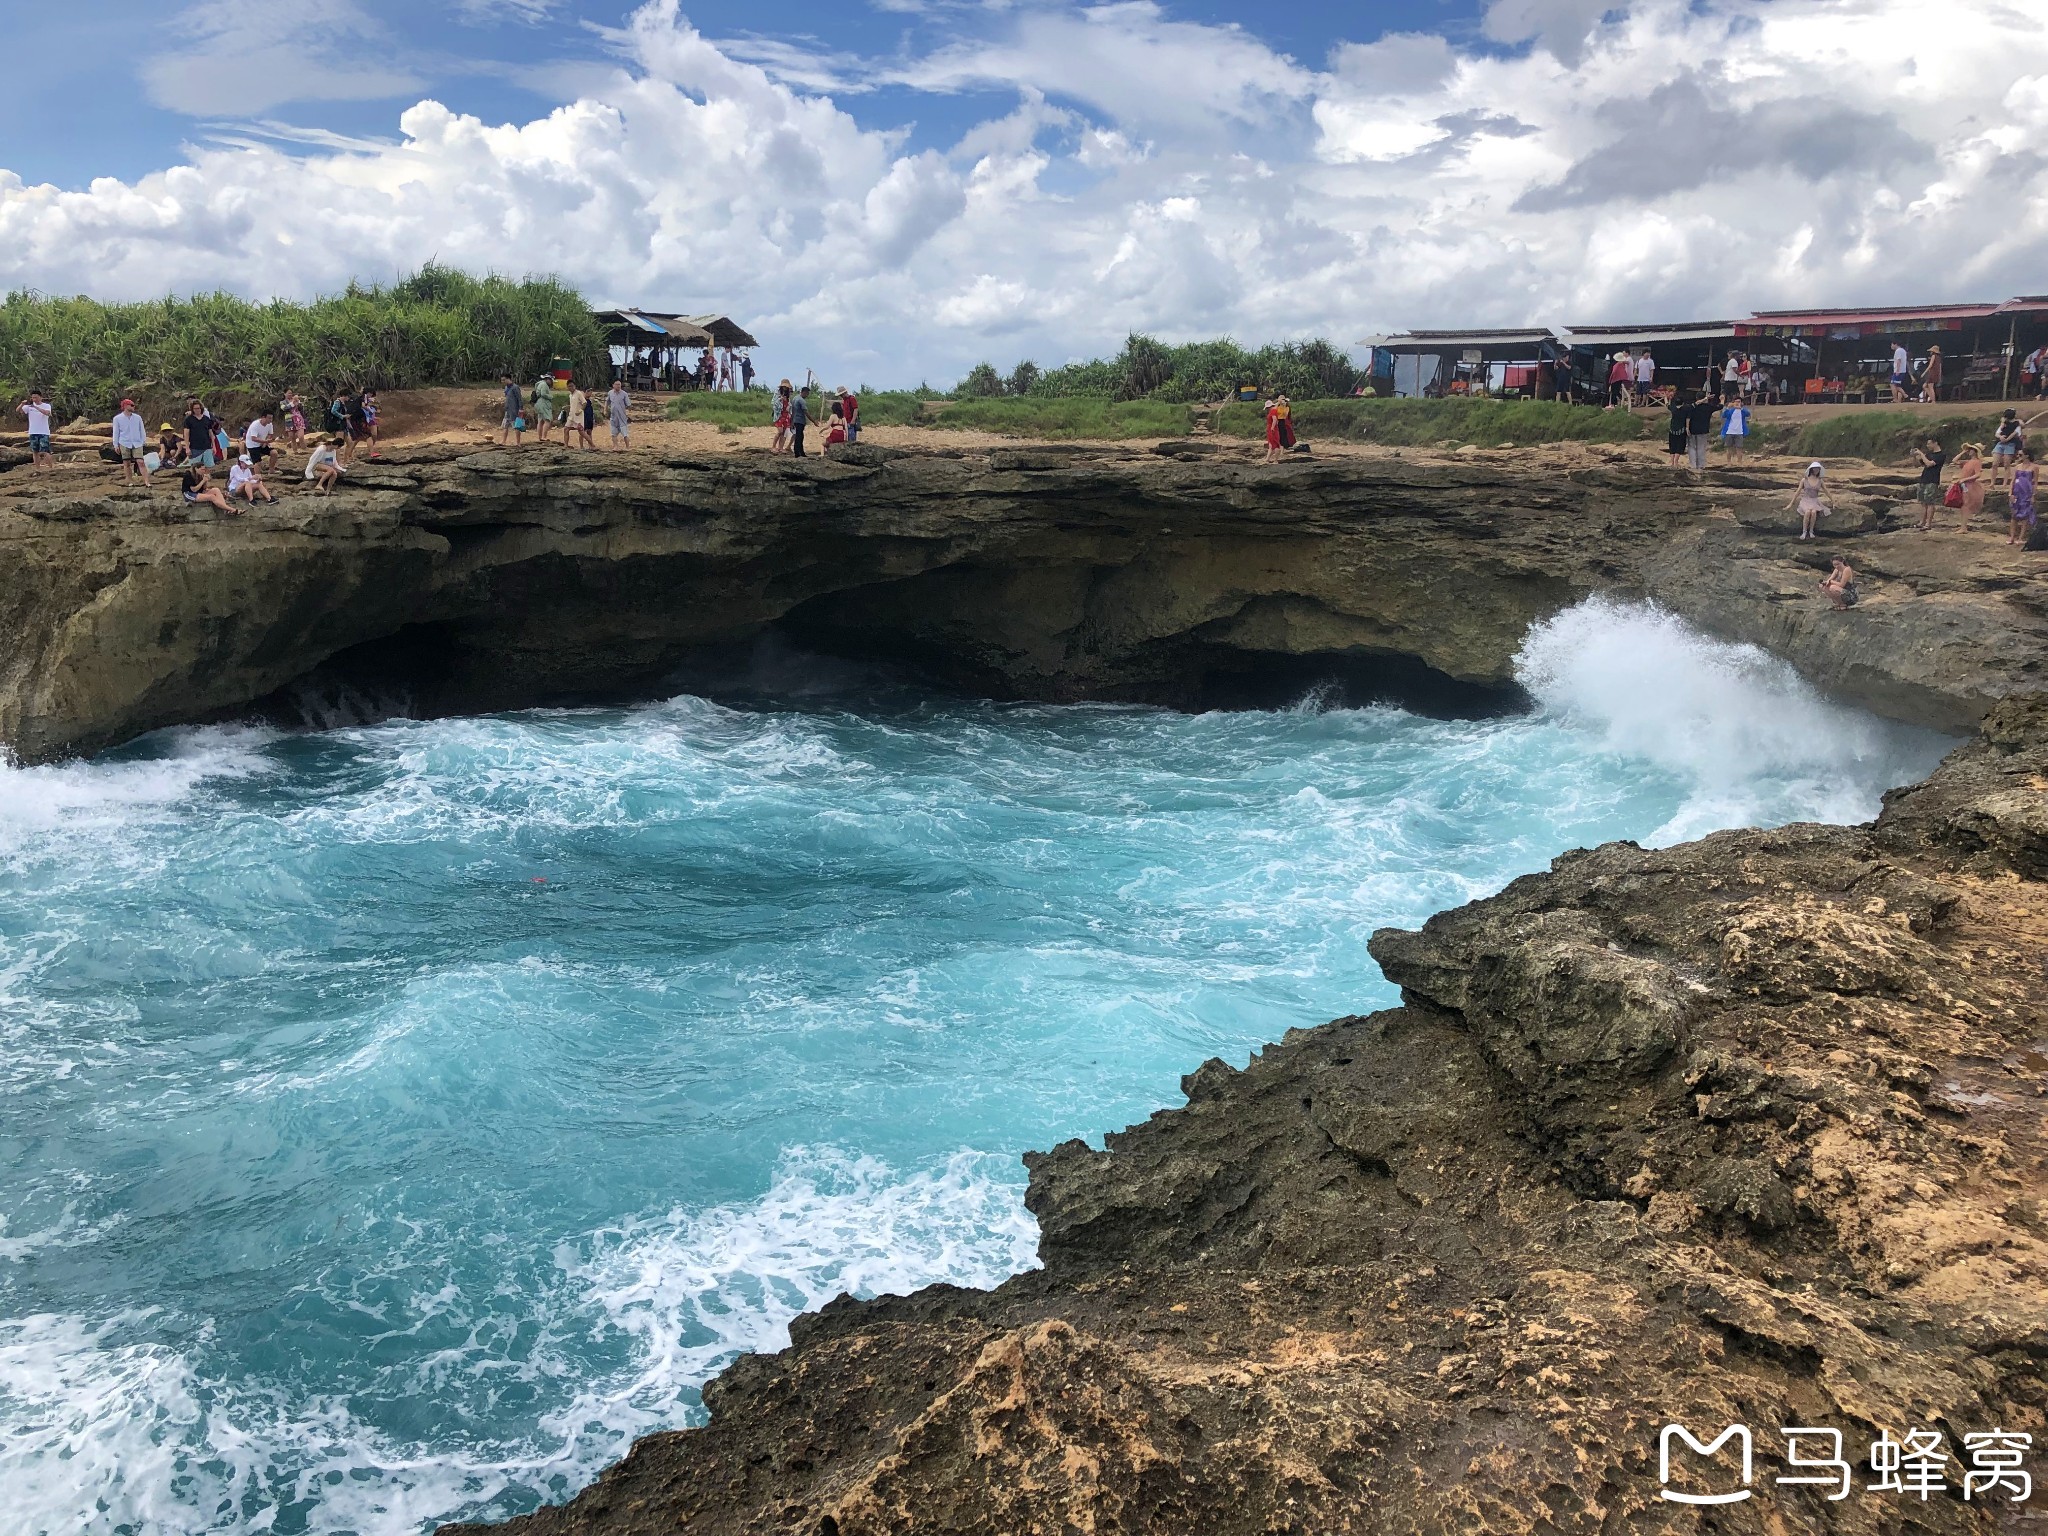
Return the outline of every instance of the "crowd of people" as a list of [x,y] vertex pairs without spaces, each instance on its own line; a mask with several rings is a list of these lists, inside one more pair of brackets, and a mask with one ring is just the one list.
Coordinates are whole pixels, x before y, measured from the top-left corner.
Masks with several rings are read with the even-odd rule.
[[[377,454],[379,438],[379,407],[374,389],[336,395],[327,409],[332,433],[310,433],[304,405],[297,391],[287,391],[276,410],[261,410],[243,426],[239,436],[198,397],[187,398],[181,421],[164,420],[152,435],[133,398],[123,398],[111,422],[109,443],[104,450],[123,483],[152,487],[156,475],[175,471],[183,500],[189,505],[208,505],[232,515],[257,502],[273,502],[277,498],[265,474],[287,468],[285,454],[303,454],[302,477],[315,494],[329,494],[358,453]],[[40,392],[32,392],[19,408],[28,421],[32,461],[39,468],[52,467],[50,407]],[[216,470],[225,473],[225,485],[215,482]]]
[[[814,393],[822,393],[809,377],[802,386],[792,386],[790,379],[782,378],[773,394],[771,420],[774,431],[771,452],[806,457],[806,436],[810,423]],[[830,392],[821,451],[829,458],[833,449],[857,443],[860,430],[858,395],[843,386]]]
[[[501,445],[522,446],[527,432],[532,431],[540,445],[558,441],[563,446],[594,450],[599,401],[576,380],[543,374],[528,391],[509,374],[502,376],[503,408]],[[603,399],[609,446],[612,450],[630,449],[630,395],[623,378],[615,378]]]

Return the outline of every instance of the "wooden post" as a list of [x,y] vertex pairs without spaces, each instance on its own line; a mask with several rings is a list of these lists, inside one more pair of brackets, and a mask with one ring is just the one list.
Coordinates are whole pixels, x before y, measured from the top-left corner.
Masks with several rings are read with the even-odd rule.
[[2017,313],[2011,317],[2008,341],[2006,346],[2001,387],[2001,401],[2010,400],[2011,378],[2016,347]]

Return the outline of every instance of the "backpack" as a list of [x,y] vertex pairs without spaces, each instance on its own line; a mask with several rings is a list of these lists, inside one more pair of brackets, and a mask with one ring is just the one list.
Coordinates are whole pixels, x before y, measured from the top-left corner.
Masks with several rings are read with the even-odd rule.
[[1951,483],[1944,498],[1944,505],[1950,508],[1960,508],[1964,503],[1964,490],[1962,482],[1958,480]]

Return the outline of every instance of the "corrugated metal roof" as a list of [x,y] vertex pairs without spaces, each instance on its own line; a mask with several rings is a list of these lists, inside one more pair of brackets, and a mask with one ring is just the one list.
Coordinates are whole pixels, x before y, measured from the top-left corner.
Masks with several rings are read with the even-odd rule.
[[1557,339],[1547,327],[1519,330],[1452,330],[1399,333],[1363,338],[1356,345],[1389,348],[1443,346],[1450,347],[1480,347],[1533,344]]
[[1737,333],[1734,321],[1707,322],[1691,322],[1663,325],[1568,327],[1565,334],[1573,345],[1591,347],[1619,344],[1653,343],[1663,341],[1708,340],[1731,338]]
[[1917,321],[1957,321],[1988,317],[2000,307],[1994,303],[1959,303],[1885,309],[1825,309],[1798,311],[1757,312],[1748,320],[1737,325],[1758,325],[1782,328],[1793,327],[1846,327],[1854,325],[1895,325]]

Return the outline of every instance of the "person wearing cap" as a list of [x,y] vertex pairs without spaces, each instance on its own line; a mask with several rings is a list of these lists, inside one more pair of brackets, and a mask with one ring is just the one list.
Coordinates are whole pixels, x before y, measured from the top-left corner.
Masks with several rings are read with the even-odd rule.
[[145,457],[148,451],[148,434],[144,421],[136,411],[133,400],[124,398],[112,423],[112,444],[121,468],[122,481],[138,477],[145,488],[151,484],[149,468]]
[[230,467],[228,493],[231,500],[237,496],[252,503],[260,498],[266,502],[274,502],[275,498],[260,477],[249,453],[243,452]]

